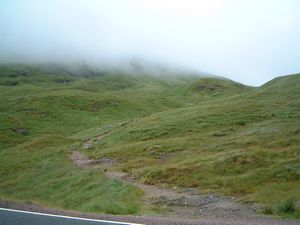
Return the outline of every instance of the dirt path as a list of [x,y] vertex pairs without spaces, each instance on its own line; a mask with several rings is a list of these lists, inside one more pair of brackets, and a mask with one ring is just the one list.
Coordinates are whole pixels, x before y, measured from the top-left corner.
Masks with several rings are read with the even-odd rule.
[[199,190],[194,188],[174,189],[167,188],[151,185],[142,184],[132,177],[127,173],[118,172],[113,170],[113,167],[118,164],[115,160],[106,158],[97,160],[91,160],[78,151],[73,151],[70,157],[75,164],[84,168],[97,166],[98,167],[103,168],[107,177],[120,180],[124,182],[130,183],[138,187],[143,190],[145,194],[143,198],[144,205],[161,209],[161,214],[169,217],[174,216],[187,219],[210,218],[220,218],[243,219],[248,218],[253,219],[263,217],[256,213],[260,208],[256,205],[249,205],[236,203],[234,198],[232,197],[213,194],[202,194]]
[[256,215],[254,207],[235,203],[231,197],[215,195],[209,195],[201,194],[197,189],[171,189],[150,185],[141,184],[127,174],[112,170],[117,163],[112,159],[107,158],[96,160],[91,160],[78,151],[72,151],[69,158],[77,165],[83,168],[105,168],[107,177],[121,180],[135,185],[144,190],[145,194],[143,201],[147,205],[152,205],[155,207],[166,207],[166,211],[158,216],[142,215],[128,215],[126,216],[75,212],[61,209],[53,209],[28,202],[24,203],[0,200],[0,207],[17,209],[31,211],[65,215],[98,219],[121,221],[151,225],[300,225],[300,221],[286,220],[276,218],[272,218]]

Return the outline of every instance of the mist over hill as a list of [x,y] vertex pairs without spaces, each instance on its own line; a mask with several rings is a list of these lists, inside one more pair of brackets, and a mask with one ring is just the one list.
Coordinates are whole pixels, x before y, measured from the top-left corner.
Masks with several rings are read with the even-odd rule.
[[297,73],[300,69],[298,61],[300,54],[298,41],[300,17],[298,11],[300,4],[298,0],[281,1],[261,0],[246,0],[241,2],[229,0],[191,0],[187,2],[180,0],[146,0],[142,1],[134,0],[89,1],[79,0],[75,3],[68,0],[46,0],[42,2],[34,0],[23,2],[17,0],[1,1],[0,6],[1,43],[0,48],[0,63],[27,63],[31,64],[40,63],[87,63],[93,66],[98,65],[100,61],[105,65],[134,58],[140,58],[189,67],[219,75],[223,75],[231,79],[250,85],[261,85],[267,81],[281,74]]
[[215,75],[178,64],[178,65],[165,62],[161,62],[153,60],[148,60],[141,58],[123,58],[125,59],[114,61],[104,61],[90,62],[76,61],[70,62],[62,61],[64,62],[40,63],[4,63],[0,64],[0,65],[5,66],[11,67],[15,66],[20,69],[33,66],[41,70],[46,73],[53,71],[59,72],[64,71],[70,75],[79,76],[84,76],[84,70],[86,70],[85,72],[89,71],[94,74],[101,73],[110,73],[112,72],[122,74],[142,75],[163,76],[186,75],[211,76],[215,76]]

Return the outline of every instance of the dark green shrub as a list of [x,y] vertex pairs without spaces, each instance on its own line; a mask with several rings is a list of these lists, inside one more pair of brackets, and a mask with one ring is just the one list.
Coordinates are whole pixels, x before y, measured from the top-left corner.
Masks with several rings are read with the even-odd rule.
[[277,208],[278,213],[283,214],[291,214],[295,212],[295,206],[293,201],[292,200],[288,200],[288,201],[283,202],[278,205]]

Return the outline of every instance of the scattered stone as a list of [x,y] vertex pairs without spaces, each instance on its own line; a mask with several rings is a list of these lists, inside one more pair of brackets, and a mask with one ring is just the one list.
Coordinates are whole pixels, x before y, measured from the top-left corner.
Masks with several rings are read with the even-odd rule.
[[161,149],[161,145],[160,144],[156,144],[158,145],[155,145],[151,147],[150,147],[146,150],[150,153],[154,153],[160,150]]
[[93,147],[93,144],[89,143],[84,143],[83,148],[87,150],[90,149],[94,148]]
[[112,158],[106,157],[104,157],[98,160],[94,160],[95,163],[93,164],[99,164],[104,167],[112,167],[116,165],[117,164],[117,160]]
[[[224,196],[211,193],[207,194],[201,194],[198,189],[192,188],[182,188],[177,187],[169,188],[159,186],[143,184],[137,179],[127,172],[112,171],[108,166],[117,163],[116,159],[105,157],[98,160],[93,160],[89,159],[81,153],[77,151],[73,151],[70,157],[75,164],[84,168],[100,168],[104,171],[106,176],[112,179],[120,180],[124,182],[133,184],[144,191],[143,200],[145,204],[149,204],[153,206],[158,206],[164,209],[164,215],[175,215],[181,218],[201,218],[205,217],[220,218],[232,218],[236,219],[241,218],[243,219],[248,218],[258,218],[256,213],[260,211],[259,205],[241,204],[235,202],[233,196]],[[229,225],[234,223],[225,223]],[[158,224],[164,224],[163,222]],[[253,222],[248,224],[254,224]]]
[[77,151],[72,151],[72,153],[70,155],[70,159],[77,165],[81,167],[87,167],[88,163],[89,165],[90,160],[85,156],[81,153]]
[[217,91],[223,91],[223,87],[220,85],[200,85],[196,88],[200,91],[212,91],[210,92]]
[[27,128],[13,128],[12,131],[20,135],[21,135],[25,136],[29,134],[29,132]]
[[182,196],[182,197],[170,200],[167,202],[167,205],[172,206],[186,206],[191,204],[187,204],[190,202],[189,201],[185,196]]

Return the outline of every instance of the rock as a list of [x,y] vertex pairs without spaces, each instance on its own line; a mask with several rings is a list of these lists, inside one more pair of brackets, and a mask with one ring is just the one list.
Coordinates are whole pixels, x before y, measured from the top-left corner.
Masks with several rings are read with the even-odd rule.
[[150,147],[146,150],[150,153],[154,153],[160,150],[161,149],[161,145],[160,144],[156,144],[158,145],[155,145],[151,147]]
[[85,143],[83,146],[83,148],[87,150],[93,148],[93,144],[89,143]]
[[20,71],[16,71],[16,74],[19,76],[27,76],[25,77],[30,76],[30,72],[26,70],[18,70]]
[[12,131],[20,135],[21,135],[25,136],[29,134],[29,132],[27,128],[13,128]]
[[170,200],[167,203],[167,205],[172,206],[189,206],[190,204],[189,199],[188,199],[184,196],[182,196],[182,197]]
[[73,82],[72,80],[68,79],[57,79],[53,81],[57,83],[67,84]]
[[210,85],[200,85],[196,88],[200,91],[212,91],[210,92],[217,91],[223,91],[224,87],[220,85],[216,85],[212,84]]

